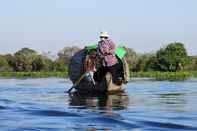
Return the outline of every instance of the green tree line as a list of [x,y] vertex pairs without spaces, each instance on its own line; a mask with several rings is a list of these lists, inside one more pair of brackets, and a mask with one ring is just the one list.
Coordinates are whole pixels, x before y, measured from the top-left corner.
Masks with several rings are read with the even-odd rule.
[[[189,71],[193,71],[197,70],[197,57],[195,56],[188,56],[187,50],[185,48],[184,44],[179,42],[175,42],[169,44],[164,47],[153,53],[140,54],[135,52],[132,48],[129,48],[125,47],[127,51],[126,58],[128,62],[131,71],[136,72],[157,71],[168,72]],[[13,54],[0,55],[0,72],[51,72],[55,71],[62,72],[66,72],[69,62],[70,59],[77,51],[82,50],[78,47],[75,46],[71,47],[66,47],[60,51],[59,51],[57,55],[58,57],[54,60],[53,60],[49,57],[45,55],[40,54],[36,51],[32,49],[28,48],[23,48],[19,50]]]
[[23,48],[15,53],[13,54],[0,55],[0,72],[41,72],[48,72],[52,71],[57,72],[66,72],[67,70],[67,65],[69,64],[69,60],[72,54],[80,49],[76,47],[67,47],[58,53],[58,58],[54,60],[50,59],[48,56],[39,54],[38,52],[29,48]]

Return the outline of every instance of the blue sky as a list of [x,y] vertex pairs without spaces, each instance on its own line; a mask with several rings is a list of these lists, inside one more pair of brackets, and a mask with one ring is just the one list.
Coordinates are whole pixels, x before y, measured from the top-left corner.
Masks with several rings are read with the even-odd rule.
[[66,46],[76,45],[82,47],[90,43],[94,43],[98,41],[98,36],[100,31],[108,31],[114,41],[119,45],[125,45],[141,53],[155,51],[167,44],[176,41],[183,42],[188,50],[189,54],[197,55],[197,7],[197,0],[82,0],[36,0],[0,0],[0,52],[3,53],[14,52],[23,47],[30,47],[40,52],[45,51],[45,52],[50,51],[55,53]]

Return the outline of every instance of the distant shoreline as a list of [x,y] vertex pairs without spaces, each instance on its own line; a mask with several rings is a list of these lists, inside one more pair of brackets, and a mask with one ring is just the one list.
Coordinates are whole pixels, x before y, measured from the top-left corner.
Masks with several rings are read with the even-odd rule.
[[[151,78],[157,80],[162,80],[177,81],[181,81],[186,80],[192,77],[197,77],[197,71],[187,72],[159,72],[153,71],[151,72],[131,72],[130,75],[131,78]],[[68,72],[0,72],[0,78],[33,78],[47,78],[51,77],[64,78],[68,78]]]
[[0,77],[3,78],[46,78],[51,77],[64,78],[68,78],[68,73],[66,72],[0,72]]
[[159,81],[165,80],[174,81],[183,81],[193,77],[197,77],[197,71],[193,71],[189,72],[190,71],[172,72],[164,72],[154,71],[151,71],[147,72],[131,72],[130,75],[131,78],[152,78]]

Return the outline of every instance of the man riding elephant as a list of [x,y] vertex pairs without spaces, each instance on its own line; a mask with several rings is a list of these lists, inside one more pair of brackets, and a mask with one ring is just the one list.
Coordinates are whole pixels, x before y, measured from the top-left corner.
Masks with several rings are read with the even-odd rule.
[[116,49],[116,45],[110,38],[109,40],[109,36],[107,32],[101,32],[100,37],[98,44],[87,46],[83,49],[76,53],[71,58],[68,70],[69,77],[70,79],[73,83],[73,85],[68,92],[69,93],[74,88],[81,93],[82,92],[89,93],[93,92],[98,93],[104,93],[112,91],[119,91],[123,90],[122,84],[126,84],[128,80],[128,67],[125,58],[126,51],[125,51],[124,47],[117,47]]
[[100,35],[100,41],[98,42],[98,46],[97,51],[100,62],[99,60],[100,64],[101,62],[101,67],[98,69],[100,74],[100,76],[106,76],[104,75],[108,72],[110,72],[113,78],[113,82],[117,84],[121,83],[122,81],[122,77],[118,76],[118,74],[120,74],[117,69],[121,67],[118,66],[120,65],[117,58],[115,54],[116,45],[109,37],[108,33],[106,32],[101,32]]

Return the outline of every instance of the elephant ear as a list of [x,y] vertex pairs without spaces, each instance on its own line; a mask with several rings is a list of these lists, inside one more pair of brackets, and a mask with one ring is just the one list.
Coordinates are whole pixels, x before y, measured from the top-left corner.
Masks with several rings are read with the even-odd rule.
[[86,52],[84,49],[80,51],[75,54],[74,55],[71,59],[70,62],[68,69],[68,72],[70,80],[74,83],[79,79],[84,72],[83,73],[84,67],[84,61],[86,56]]

